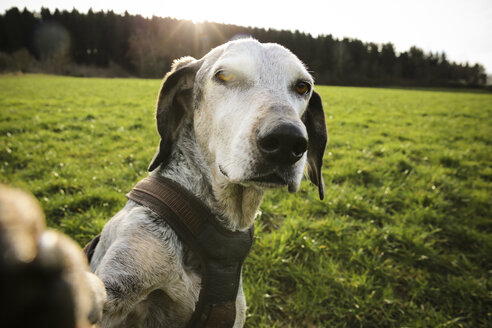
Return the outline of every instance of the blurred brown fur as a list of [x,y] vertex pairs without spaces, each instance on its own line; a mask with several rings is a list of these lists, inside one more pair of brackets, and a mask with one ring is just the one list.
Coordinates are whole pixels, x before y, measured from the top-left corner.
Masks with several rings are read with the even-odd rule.
[[79,328],[94,327],[101,318],[103,305],[106,298],[104,286],[96,276],[89,272],[87,260],[80,247],[67,236],[52,230],[47,230],[44,215],[38,202],[34,197],[22,191],[0,185],[0,297],[1,301],[0,312],[2,327],[35,327],[66,328],[75,327]]

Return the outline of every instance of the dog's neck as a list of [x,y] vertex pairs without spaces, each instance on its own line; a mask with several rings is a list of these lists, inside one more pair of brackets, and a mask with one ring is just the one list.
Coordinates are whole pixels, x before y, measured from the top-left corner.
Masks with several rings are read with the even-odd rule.
[[188,122],[179,135],[176,141],[168,162],[165,166],[161,165],[155,174],[159,174],[180,184],[205,203],[219,219],[225,228],[234,231],[247,229],[254,224],[254,220],[264,195],[264,190],[254,187],[247,187],[240,185],[231,183],[218,171],[213,164],[209,164],[203,155],[195,138],[192,122]]

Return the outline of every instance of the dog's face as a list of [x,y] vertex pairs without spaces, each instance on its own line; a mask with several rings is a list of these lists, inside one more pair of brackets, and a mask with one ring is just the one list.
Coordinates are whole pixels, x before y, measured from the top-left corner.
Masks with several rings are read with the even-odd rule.
[[[197,76],[202,83],[201,98],[197,100],[197,105],[194,112],[194,122],[197,139],[213,166],[217,179],[225,178],[232,183],[265,187],[288,185],[291,191],[298,190],[305,166],[308,135],[301,118],[307,107],[312,91],[313,80],[300,61],[291,53],[281,46],[274,44],[261,44],[252,40],[246,40],[241,42],[231,43],[217,49],[207,56]],[[281,155],[280,152],[290,153],[297,151],[297,155],[290,159],[288,154]],[[293,135],[293,141],[282,139],[289,138],[289,134]],[[282,143],[286,143],[286,149],[275,149],[282,147]],[[276,151],[278,156],[268,156]]]
[[[266,188],[287,185],[290,192],[298,191],[307,161],[311,180],[320,188],[320,198],[323,194],[323,184],[321,174],[321,163],[326,141],[326,131],[320,98],[313,90],[313,79],[299,59],[288,50],[277,44],[262,44],[252,39],[230,42],[214,49],[200,60],[186,59],[177,63],[163,85],[158,106],[158,128],[161,135],[170,133],[169,121],[174,126],[181,124],[185,115],[192,115],[196,138],[202,152],[210,167],[213,178],[221,182]],[[151,165],[151,169],[159,160],[159,154],[166,150],[162,140],[160,149]],[[168,114],[169,106],[173,106],[179,117]],[[165,128],[159,128],[159,121],[164,123]],[[166,94],[172,95],[172,100],[166,98]],[[167,135],[162,139],[171,137]]]

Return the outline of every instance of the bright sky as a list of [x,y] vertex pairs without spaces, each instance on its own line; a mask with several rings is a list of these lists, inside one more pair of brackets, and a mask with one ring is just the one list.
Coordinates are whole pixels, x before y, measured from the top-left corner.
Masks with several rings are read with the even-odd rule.
[[192,20],[198,22],[206,20],[222,23],[268,28],[298,30],[316,35],[321,34],[330,34],[338,38],[349,37],[368,42],[384,43],[392,42],[398,51],[408,50],[410,46],[415,45],[427,52],[446,52],[449,60],[460,62],[479,63],[484,65],[488,73],[492,73],[492,0],[338,0],[312,0],[308,1],[292,0],[244,0],[240,1],[228,0],[161,0],[157,1],[143,0],[132,1],[116,0],[26,0],[22,1],[2,0],[0,4],[0,13],[13,6],[39,11],[41,7],[64,9],[70,10],[74,8],[85,13],[90,7],[94,10],[112,10],[117,13],[122,13],[126,10],[132,14],[140,14],[150,18],[152,15]]

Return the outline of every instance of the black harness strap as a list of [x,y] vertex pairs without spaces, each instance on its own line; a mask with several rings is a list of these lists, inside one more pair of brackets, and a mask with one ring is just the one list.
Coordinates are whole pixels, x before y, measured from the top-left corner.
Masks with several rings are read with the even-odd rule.
[[96,247],[99,242],[101,235],[99,234],[90,241],[83,249],[84,252],[88,260],[89,264],[91,263],[91,260],[95,251]]
[[149,176],[139,182],[127,196],[131,200],[149,208],[170,225],[180,238],[200,258],[202,271],[202,280],[198,303],[187,327],[208,328],[228,328],[233,327],[236,315],[236,309],[235,305],[238,291],[242,265],[252,246],[254,230],[254,226],[243,232],[239,231],[233,232],[222,227],[208,207],[188,191],[173,181],[160,177]]

